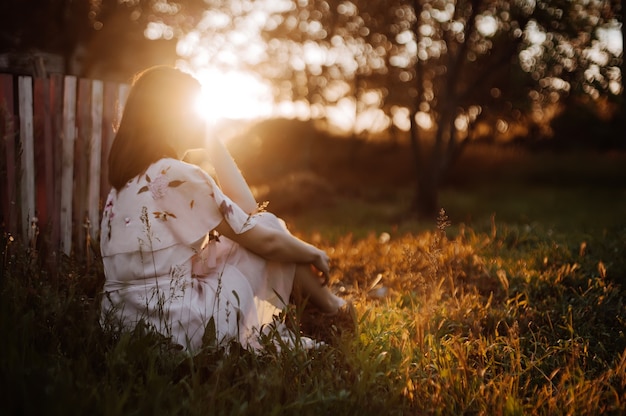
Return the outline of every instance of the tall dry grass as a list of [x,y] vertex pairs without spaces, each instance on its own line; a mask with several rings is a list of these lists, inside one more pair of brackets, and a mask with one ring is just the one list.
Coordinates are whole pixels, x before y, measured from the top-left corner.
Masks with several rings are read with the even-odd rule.
[[624,290],[618,282],[626,266],[616,250],[623,250],[626,230],[619,228],[586,241],[556,237],[547,230],[493,222],[487,232],[450,224],[443,211],[437,224],[427,231],[374,233],[360,239],[347,235],[331,242],[318,237],[332,258],[331,287],[354,303],[353,321],[320,317],[304,319],[305,309],[294,312],[304,334],[314,333],[328,342],[328,347],[315,351],[271,348],[270,339],[266,353],[259,354],[233,347],[229,354],[210,345],[196,357],[188,357],[172,347],[168,340],[143,328],[127,333],[97,325],[98,284],[101,270],[65,260],[54,275],[47,272],[36,254],[4,238],[0,299],[0,332],[3,344],[0,362],[3,391],[1,414],[92,414],[115,415],[142,414],[314,414],[427,414],[538,415],[623,414],[626,410],[626,348]]

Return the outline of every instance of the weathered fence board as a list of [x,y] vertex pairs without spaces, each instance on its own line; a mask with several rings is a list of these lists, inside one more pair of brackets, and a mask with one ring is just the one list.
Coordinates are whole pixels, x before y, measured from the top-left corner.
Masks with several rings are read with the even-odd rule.
[[88,140],[92,133],[91,112],[91,80],[81,79],[78,81],[76,123],[77,126],[74,150],[74,184],[73,207],[73,224],[75,224],[74,231],[75,235],[73,240],[81,243],[73,247],[77,255],[82,257],[85,253],[86,237],[87,200],[88,158],[89,155],[87,150]]
[[17,212],[16,158],[15,145],[15,126],[14,95],[13,76],[5,74],[0,74],[0,107],[1,123],[2,130],[0,135],[2,142],[0,147],[4,156],[2,159],[3,170],[5,175],[5,183],[1,189],[2,205],[3,212],[2,219],[6,230],[11,234],[16,234],[18,225]]
[[98,238],[103,202],[109,190],[107,156],[114,134],[113,125],[119,118],[128,90],[128,85],[94,80],[81,79],[71,76],[52,75],[46,78],[0,74],[0,229],[36,248],[45,240],[47,253],[53,255],[57,252],[89,259],[92,254],[90,242]]
[[31,242],[35,238],[34,229],[37,225],[35,210],[35,191],[34,145],[33,110],[33,94],[32,81],[31,77],[19,76],[18,81],[19,112],[20,128],[20,143],[19,147],[21,158],[20,168],[19,172],[20,176],[20,187],[21,235],[24,240]]
[[53,183],[54,189],[54,205],[51,214],[51,228],[49,231],[51,244],[57,251],[60,240],[61,230],[60,224],[61,200],[61,190],[62,148],[59,141],[62,136],[63,126],[63,77],[60,75],[52,75],[50,78],[50,90],[51,98],[50,100],[51,114],[50,113],[53,135],[53,152],[52,156],[54,171],[54,179]]
[[52,123],[50,115],[51,96],[50,91],[50,81],[46,78],[36,78],[33,80],[34,92],[34,115],[35,143],[35,183],[42,184],[46,186],[38,186],[36,201],[37,215],[39,227],[46,228],[50,226],[54,204],[55,197],[54,188],[54,164]]
[[[116,107],[118,104],[118,100],[122,100],[123,98],[120,87],[118,84],[107,82],[104,84],[103,99],[103,123],[109,126],[113,126],[117,119],[117,112]],[[112,129],[105,129],[103,133],[101,148],[102,146],[101,173],[101,200],[105,201],[109,190],[108,177],[108,166],[107,157],[113,140],[114,134]]]
[[89,239],[96,239],[99,226],[100,218],[101,172],[102,159],[101,155],[103,130],[102,119],[103,121],[103,83],[100,81],[94,81],[92,85],[91,104],[91,111],[92,131],[88,147],[89,151],[89,174],[88,197],[88,235]]
[[65,76],[64,81],[63,131],[61,142],[62,152],[61,175],[61,192],[60,227],[61,237],[60,248],[66,255],[70,254],[72,247],[72,232],[73,224],[72,220],[74,177],[74,149],[76,133],[76,92],[77,80],[73,77]]

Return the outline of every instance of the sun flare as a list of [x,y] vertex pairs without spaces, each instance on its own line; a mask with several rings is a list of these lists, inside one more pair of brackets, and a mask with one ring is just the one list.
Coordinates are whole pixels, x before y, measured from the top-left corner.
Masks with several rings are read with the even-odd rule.
[[217,123],[223,120],[251,120],[270,116],[272,109],[272,97],[270,87],[262,82],[252,74],[239,71],[224,72],[212,69],[197,71],[194,75],[202,85],[202,92],[196,104],[196,110],[211,123]]

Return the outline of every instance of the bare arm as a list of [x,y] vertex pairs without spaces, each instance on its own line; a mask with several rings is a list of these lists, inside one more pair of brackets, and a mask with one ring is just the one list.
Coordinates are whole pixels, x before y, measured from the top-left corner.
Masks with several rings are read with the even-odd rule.
[[232,240],[251,251],[269,260],[288,262],[311,264],[327,278],[329,274],[329,257],[324,251],[310,244],[305,242],[290,234],[283,231],[260,224],[256,224],[252,229],[240,234],[236,234],[226,221],[222,221],[216,228],[219,233]]
[[222,142],[219,138],[209,138],[210,145],[208,155],[211,163],[213,164],[219,184],[224,193],[238,205],[247,213],[254,213],[257,209],[257,203],[248,185],[232,157]]

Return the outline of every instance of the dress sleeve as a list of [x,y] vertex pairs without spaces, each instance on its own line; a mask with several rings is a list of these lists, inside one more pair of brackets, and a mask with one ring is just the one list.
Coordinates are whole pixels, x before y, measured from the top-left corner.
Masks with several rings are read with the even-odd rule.
[[[179,242],[191,244],[202,238],[219,224],[222,220],[226,220],[235,233],[240,234],[252,228],[256,222],[255,217],[246,213],[222,191],[210,175],[195,165],[179,162],[175,169],[170,169],[166,174],[171,178],[179,178],[178,182],[170,183],[170,187],[175,184],[176,192],[169,192],[166,197],[157,200],[162,209],[163,215],[178,212],[175,219],[168,219],[163,223],[168,223],[171,231]],[[179,168],[181,172],[176,172]]]
[[101,244],[102,255],[110,255],[127,252],[162,249],[178,244],[193,246],[225,219],[235,233],[242,233],[253,227],[257,221],[255,217],[247,214],[225,194],[208,174],[199,167],[173,159],[164,159],[150,166],[146,172],[130,181],[120,192],[112,191],[103,214]]

